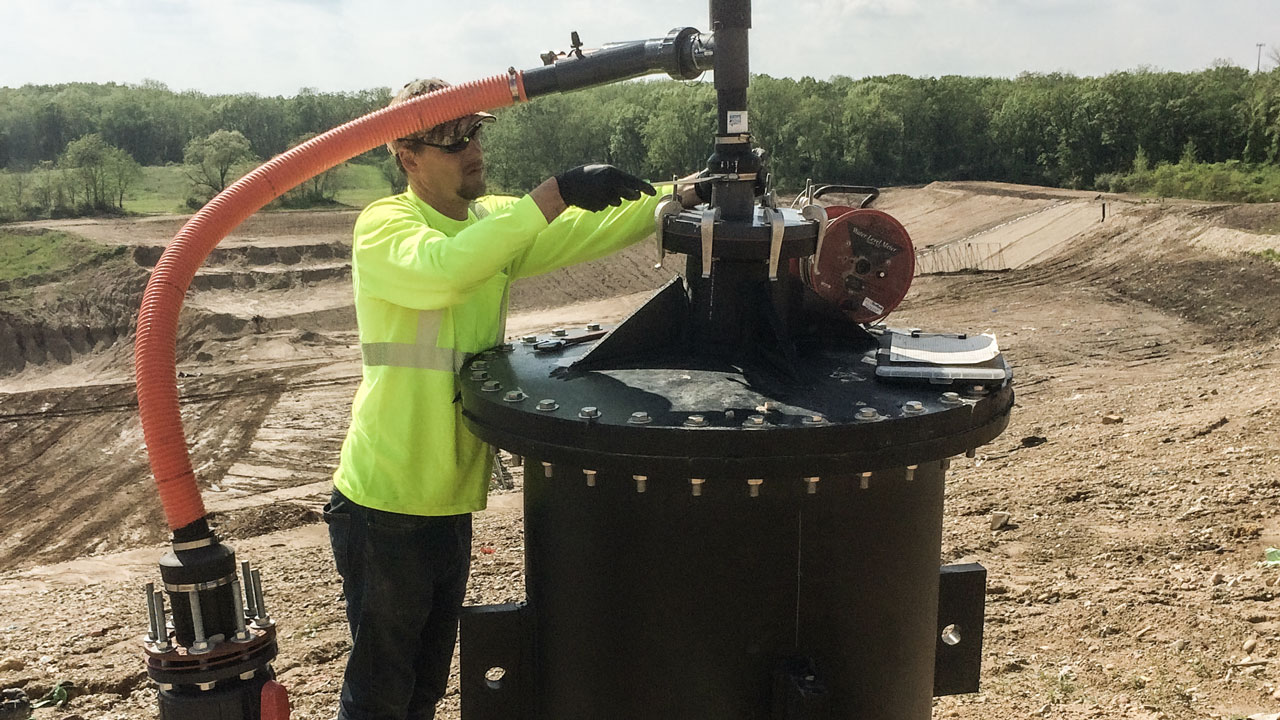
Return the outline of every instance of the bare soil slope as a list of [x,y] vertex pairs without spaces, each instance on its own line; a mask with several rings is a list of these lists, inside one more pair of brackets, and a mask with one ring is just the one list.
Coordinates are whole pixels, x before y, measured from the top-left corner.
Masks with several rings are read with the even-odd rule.
[[[1048,246],[1004,272],[964,271],[921,277],[891,323],[925,328],[995,332],[1015,368],[1018,403],[1009,431],[970,459],[957,459],[949,478],[943,561],[981,561],[989,570],[983,693],[937,700],[939,718],[1232,718],[1280,711],[1280,568],[1259,567],[1265,547],[1280,545],[1280,393],[1274,381],[1280,354],[1280,265],[1251,253],[1280,246],[1280,237],[1254,231],[1278,226],[1280,207],[1144,202],[1043,189],[968,182],[887,191],[876,206],[898,215],[922,247],[961,243],[1008,228],[994,244],[1015,248],[1028,239]],[[343,319],[341,255],[321,259],[311,248],[342,245],[344,216],[266,218],[255,240],[232,244],[208,273],[229,275],[193,292],[182,360],[185,424],[209,505],[243,557],[261,565],[282,637],[277,669],[292,693],[296,718],[331,718],[348,641],[338,583],[315,510],[322,501],[360,369],[351,326]],[[142,671],[138,639],[145,625],[140,586],[154,579],[164,528],[147,474],[125,356],[100,348],[0,376],[0,577],[0,687],[22,687],[37,697],[58,680],[73,680],[87,692],[68,707],[83,718],[152,718],[155,700]],[[648,243],[618,258],[525,284],[511,332],[618,318],[640,301],[612,295],[654,287],[668,276],[654,271]],[[519,495],[503,494],[477,520],[471,603],[520,601],[523,590]],[[143,248],[159,245],[175,220],[131,225],[128,242]],[[304,232],[277,228],[289,241],[273,240],[273,222],[318,223]],[[104,242],[125,242],[106,224],[91,231]],[[441,717],[457,718],[456,685]],[[1012,229],[1026,222],[1043,223],[1035,233]],[[70,717],[50,708],[37,718]]]

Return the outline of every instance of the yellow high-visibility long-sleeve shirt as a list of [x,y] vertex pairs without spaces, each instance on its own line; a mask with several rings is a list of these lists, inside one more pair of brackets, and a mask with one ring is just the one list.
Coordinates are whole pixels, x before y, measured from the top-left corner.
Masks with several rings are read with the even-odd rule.
[[470,513],[485,508],[492,450],[464,428],[454,374],[471,355],[502,343],[510,281],[607,255],[652,235],[656,207],[666,188],[657,194],[594,213],[571,207],[549,224],[531,197],[489,196],[474,202],[466,220],[455,220],[439,213],[409,191],[374,202],[361,213],[353,231],[352,272],[364,374],[354,399],[351,422],[334,476],[335,487],[356,503],[379,510],[425,516]]

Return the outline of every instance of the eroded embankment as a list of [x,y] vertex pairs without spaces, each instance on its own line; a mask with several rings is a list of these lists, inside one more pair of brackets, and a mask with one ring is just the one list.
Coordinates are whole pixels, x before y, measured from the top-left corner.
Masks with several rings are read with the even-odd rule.
[[75,269],[60,277],[11,289],[0,295],[0,376],[15,373],[33,366],[70,363],[80,356],[111,348],[131,334],[138,301],[146,279],[146,273],[126,259],[122,258],[99,265]]

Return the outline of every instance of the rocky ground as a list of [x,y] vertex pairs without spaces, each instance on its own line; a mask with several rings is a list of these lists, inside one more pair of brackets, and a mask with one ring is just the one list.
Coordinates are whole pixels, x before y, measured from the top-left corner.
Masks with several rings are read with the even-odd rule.
[[[1113,214],[1018,270],[921,276],[892,324],[996,334],[1016,372],[1017,403],[1009,430],[971,458],[956,458],[948,477],[942,561],[979,561],[989,570],[981,693],[937,699],[938,718],[1272,718],[1280,709],[1280,568],[1262,566],[1265,549],[1280,546],[1280,395],[1274,380],[1280,358],[1280,266],[1250,252],[1280,245],[1280,237],[1251,231],[1274,225],[1280,208],[1113,201]],[[65,705],[36,710],[36,719],[145,718],[155,715],[155,694],[143,670],[140,641],[146,622],[142,586],[155,580],[164,527],[147,476],[129,390],[127,364],[100,348],[67,364],[32,363],[3,379],[0,412],[0,686],[42,698],[60,681],[75,684]],[[291,694],[295,719],[331,718],[348,642],[338,579],[317,514],[358,377],[358,359],[339,307],[306,307],[310,321],[290,321],[265,284],[254,292],[277,324],[255,333],[251,323],[192,335],[184,357],[187,425],[210,505],[240,554],[261,568],[281,638],[276,670]],[[1018,204],[1081,201],[1071,194],[1029,198],[1029,189],[954,184],[886,194],[884,208],[917,222],[932,245],[980,235],[1036,208]],[[517,602],[524,597],[518,472],[514,489],[500,491],[476,521],[470,604]],[[551,303],[528,299],[512,330],[617,318],[637,303],[580,288],[618,284],[632,292],[648,281],[648,253],[612,264],[608,283],[591,274],[542,281],[557,292]],[[1004,208],[1000,217],[974,216],[984,197]],[[456,681],[439,717],[458,717]],[[291,289],[344,280],[328,276],[296,281]],[[531,311],[596,298],[593,304]]]

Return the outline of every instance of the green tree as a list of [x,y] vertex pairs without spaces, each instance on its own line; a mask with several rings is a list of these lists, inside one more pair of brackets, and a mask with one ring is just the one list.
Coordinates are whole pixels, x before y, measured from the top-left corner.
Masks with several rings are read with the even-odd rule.
[[[287,191],[281,199],[281,204],[286,207],[297,208],[313,207],[319,205],[332,205],[335,201],[335,195],[342,185],[341,178],[340,166],[336,166],[312,176],[297,186]],[[294,141],[293,146],[299,145],[315,136],[315,134],[305,134]]]
[[404,173],[400,168],[395,158],[388,153],[384,152],[383,157],[378,161],[377,166],[382,176],[389,184],[393,194],[403,193],[408,188],[407,179]]
[[71,174],[78,185],[88,211],[122,210],[125,193],[141,176],[140,166],[128,153],[107,143],[100,134],[91,133],[69,143],[59,163],[60,167]]
[[223,191],[245,165],[256,160],[248,139],[237,130],[218,130],[205,137],[190,141],[184,150],[184,162],[187,176],[193,186],[193,191],[206,200]]
[[687,87],[677,83],[663,83],[655,90],[651,114],[643,129],[643,135],[648,152],[648,165],[654,178],[667,179],[673,176],[682,176],[705,167],[714,149],[712,137],[717,127],[716,116],[716,96],[711,85],[699,84]]
[[9,208],[11,217],[21,217],[27,206],[27,194],[29,182],[29,177],[27,173],[0,170],[0,203]]
[[217,127],[240,132],[249,142],[253,153],[258,157],[269,157],[284,151],[289,146],[289,140],[298,134],[290,127],[287,101],[280,97],[262,97],[255,94],[241,94],[232,96],[223,96],[216,99],[213,105],[213,117]]
[[111,206],[112,190],[110,184],[110,176],[109,165],[113,148],[97,133],[91,133],[69,143],[59,162],[60,167],[71,172],[78,184],[88,210],[106,210]]
[[118,209],[123,210],[126,192],[142,178],[142,172],[140,164],[128,153],[121,148],[109,148],[106,158],[107,181],[112,201]]

